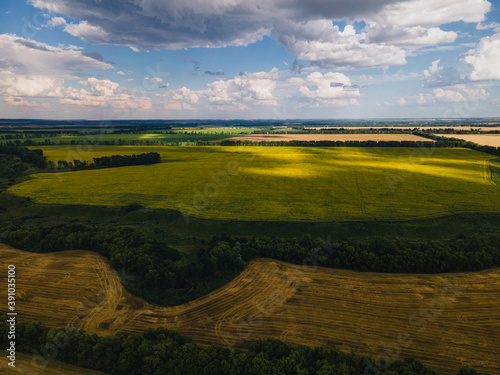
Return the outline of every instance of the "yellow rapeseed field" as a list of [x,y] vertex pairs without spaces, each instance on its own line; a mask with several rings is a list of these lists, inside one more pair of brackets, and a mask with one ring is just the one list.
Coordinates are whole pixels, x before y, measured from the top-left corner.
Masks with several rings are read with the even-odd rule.
[[151,147],[87,146],[44,147],[45,154],[52,160],[87,160],[104,155],[160,152],[163,163],[147,166],[136,166],[62,173],[46,173],[33,175],[32,179],[12,187],[9,192],[31,198],[36,202],[47,204],[72,204],[114,206],[124,206],[132,202],[140,203],[149,208],[178,210],[189,216],[216,219],[271,221],[309,221],[404,220],[433,217],[463,212],[500,213],[500,188],[492,181],[489,161],[494,156],[466,149],[382,148],[310,148],[286,147]]

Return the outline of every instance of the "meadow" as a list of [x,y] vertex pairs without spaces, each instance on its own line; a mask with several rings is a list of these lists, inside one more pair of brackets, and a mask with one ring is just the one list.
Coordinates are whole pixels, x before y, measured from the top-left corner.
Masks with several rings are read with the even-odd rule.
[[[476,272],[432,275],[368,273],[298,266],[270,259],[253,260],[240,275],[223,287],[192,302],[174,307],[163,307],[151,305],[127,292],[121,283],[117,272],[111,269],[106,259],[92,252],[75,250],[44,254],[27,253],[0,244],[0,266],[3,270],[9,264],[17,264],[17,285],[23,320],[33,321],[38,320],[50,327],[61,327],[70,324],[101,336],[108,336],[119,332],[138,333],[145,329],[162,326],[179,331],[200,344],[218,344],[231,347],[244,348],[259,337],[272,337],[290,343],[318,346],[374,356],[388,356],[387,346],[397,358],[414,357],[432,366],[442,374],[454,374],[462,365],[472,365],[477,369],[495,374],[500,372],[500,340],[500,268]],[[6,275],[1,274],[0,283],[4,284]]]
[[197,147],[43,146],[44,153],[51,161],[76,159],[91,161],[93,157],[150,152],[159,152],[163,163],[147,166],[138,166],[59,173],[43,173],[32,175],[32,179],[10,187],[9,192],[20,196],[27,197],[40,204],[83,205],[121,207],[137,202],[147,208],[178,210],[187,216],[209,219],[250,221],[299,222],[363,221],[402,221],[463,213],[500,213],[500,188],[492,181],[490,167],[493,156],[468,149],[418,148],[313,148],[287,147],[223,147],[217,146]]

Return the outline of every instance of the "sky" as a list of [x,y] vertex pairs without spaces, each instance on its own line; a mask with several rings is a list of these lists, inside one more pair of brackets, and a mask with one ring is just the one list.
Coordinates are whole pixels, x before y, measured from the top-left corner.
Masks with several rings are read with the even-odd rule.
[[397,118],[445,118],[500,117],[500,0],[132,0],[1,0],[0,5],[0,118],[88,119],[276,119]]

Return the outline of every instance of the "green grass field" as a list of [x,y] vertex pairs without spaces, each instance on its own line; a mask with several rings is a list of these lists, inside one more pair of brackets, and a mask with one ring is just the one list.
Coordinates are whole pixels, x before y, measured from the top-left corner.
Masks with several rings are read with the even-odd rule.
[[[124,147],[94,146],[85,153],[77,153],[81,161],[102,155],[159,152],[164,160],[161,164],[63,173],[46,173],[33,175],[32,179],[12,187],[9,191],[18,195],[32,198],[36,203],[124,206],[132,202],[138,202],[149,208],[179,210],[196,217],[214,219],[260,221],[394,221],[427,218],[459,213],[500,213],[500,188],[492,181],[489,161],[493,156],[466,149],[360,148],[237,147]],[[67,159],[68,149],[60,147],[44,147],[46,155],[52,160]]]

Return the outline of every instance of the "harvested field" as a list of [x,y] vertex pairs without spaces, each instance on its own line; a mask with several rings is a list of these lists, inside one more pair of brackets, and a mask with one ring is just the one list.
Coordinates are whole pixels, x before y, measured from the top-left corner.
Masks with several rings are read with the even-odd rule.
[[42,358],[39,356],[17,352],[16,355],[16,368],[9,367],[3,357],[0,363],[0,374],[17,375],[94,375],[106,375],[106,373],[98,371],[86,369],[81,367],[71,365],[55,360]]
[[[433,140],[426,138],[409,134],[295,134],[292,133],[288,134],[251,134],[251,135],[229,138],[226,140],[235,141],[251,141],[255,142],[266,141],[290,141],[294,140],[301,141],[427,141],[434,142]],[[213,141],[219,144],[222,140]]]
[[[332,348],[377,356],[386,355],[381,344],[401,349],[401,357],[413,356],[431,365],[444,374],[454,374],[463,365],[471,365],[480,370],[500,374],[500,268],[480,272],[432,275],[363,273],[323,268],[309,269],[274,260],[260,259],[252,261],[238,277],[223,287],[190,303],[168,308],[150,305],[125,291],[117,275],[111,270],[107,261],[94,253],[85,251],[69,251],[47,254],[28,253],[0,245],[0,268],[5,270],[9,263],[17,266],[18,311],[22,320],[39,320],[51,327],[72,325],[100,335],[109,335],[122,331],[136,333],[150,327],[164,326],[177,330],[201,344],[218,344],[243,348],[258,337],[274,337],[287,342]],[[0,273],[0,284],[5,284],[5,273]]]
[[500,147],[500,134],[454,134],[450,135],[442,134],[437,135],[450,138],[456,138],[461,139],[483,145],[491,146],[496,147]]

